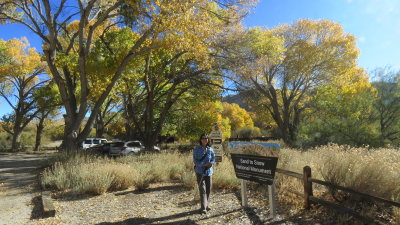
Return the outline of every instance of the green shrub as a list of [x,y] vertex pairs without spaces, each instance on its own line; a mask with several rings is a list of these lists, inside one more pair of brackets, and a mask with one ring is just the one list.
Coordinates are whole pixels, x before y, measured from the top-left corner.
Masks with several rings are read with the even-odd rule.
[[10,149],[11,145],[11,136],[4,131],[2,132],[0,132],[0,151],[8,151]]
[[231,136],[233,137],[246,138],[258,137],[261,136],[261,132],[259,128],[257,127],[246,126],[241,128],[240,128],[234,131]]

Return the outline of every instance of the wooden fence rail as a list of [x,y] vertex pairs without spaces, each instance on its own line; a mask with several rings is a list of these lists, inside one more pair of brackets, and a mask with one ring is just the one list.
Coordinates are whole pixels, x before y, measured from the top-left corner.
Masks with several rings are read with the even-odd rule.
[[310,209],[311,202],[326,206],[345,213],[349,214],[365,223],[372,224],[377,224],[372,218],[370,218],[360,215],[355,211],[349,208],[330,202],[314,197],[313,194],[312,183],[316,183],[322,185],[335,189],[358,195],[371,200],[391,205],[396,207],[400,207],[400,203],[385,199],[381,197],[374,196],[354,190],[350,188],[344,187],[328,182],[312,178],[311,168],[308,166],[303,167],[303,174],[277,168],[276,172],[299,179],[303,181],[304,190],[303,194],[296,192],[292,193],[299,195],[303,195],[304,200],[304,209]]

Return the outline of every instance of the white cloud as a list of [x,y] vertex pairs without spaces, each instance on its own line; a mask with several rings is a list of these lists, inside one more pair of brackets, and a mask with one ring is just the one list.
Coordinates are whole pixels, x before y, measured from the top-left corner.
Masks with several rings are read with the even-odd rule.
[[368,14],[380,15],[391,14],[398,14],[400,11],[400,5],[398,0],[370,0],[368,1],[363,1],[364,8],[364,12]]

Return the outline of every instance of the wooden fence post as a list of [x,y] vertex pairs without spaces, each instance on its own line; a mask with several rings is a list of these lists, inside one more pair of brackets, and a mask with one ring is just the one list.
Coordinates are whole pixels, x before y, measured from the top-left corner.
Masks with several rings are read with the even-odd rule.
[[275,219],[276,217],[276,193],[275,182],[274,182],[270,185],[268,185],[269,199],[270,213],[270,217],[271,219]]
[[311,178],[311,169],[309,166],[305,166],[303,169],[303,176],[304,194],[304,200],[305,200],[304,204],[304,208],[308,210],[309,208],[310,210],[310,196],[313,196],[312,186],[312,182],[309,181],[309,178]]
[[241,191],[242,205],[243,207],[247,207],[248,205],[247,190],[246,180],[240,179],[241,183]]

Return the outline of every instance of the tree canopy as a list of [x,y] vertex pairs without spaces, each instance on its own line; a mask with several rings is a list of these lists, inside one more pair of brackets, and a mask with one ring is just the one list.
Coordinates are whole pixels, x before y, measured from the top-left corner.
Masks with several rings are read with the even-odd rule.
[[240,81],[240,88],[246,90],[253,90],[254,98],[260,97],[267,99],[265,106],[277,125],[281,136],[286,143],[294,143],[296,139],[296,134],[303,112],[309,107],[310,97],[318,86],[322,84],[330,84],[335,79],[345,81],[341,77],[352,76],[351,70],[356,70],[358,53],[354,36],[344,32],[340,24],[326,20],[300,20],[290,25],[284,25],[271,29],[254,28],[242,33],[243,37],[239,47],[242,51],[233,56],[245,63],[237,63],[233,71]]
[[21,146],[20,143],[21,134],[23,130],[36,116],[40,110],[34,95],[35,89],[43,85],[47,80],[40,79],[40,75],[44,72],[46,68],[39,55],[34,48],[29,48],[29,42],[25,39],[12,39],[8,41],[0,40],[0,49],[1,58],[5,59],[0,65],[0,95],[13,110],[10,114],[2,116],[3,124],[3,129],[8,133],[12,135],[12,150],[19,150]]
[[[304,19],[272,28],[253,27],[246,28],[239,24],[257,0],[196,0],[192,1],[126,0],[60,0],[54,1],[0,0],[0,23],[20,23],[42,40],[43,55],[30,48],[27,39],[0,41],[0,95],[14,109],[14,113],[4,117],[3,127],[13,135],[21,132],[13,130],[9,127],[23,125],[37,115],[42,122],[49,111],[45,106],[48,102],[61,103],[64,109],[64,147],[68,150],[74,150],[82,140],[91,133],[95,124],[98,137],[106,133],[119,138],[143,140],[147,147],[154,145],[160,135],[177,135],[183,138],[197,138],[199,133],[209,132],[214,123],[218,123],[226,138],[240,133],[244,136],[267,134],[282,138],[288,145],[300,145],[307,142],[324,144],[330,141],[358,145],[365,143],[371,144],[398,143],[399,136],[398,77],[397,72],[374,71],[379,78],[371,82],[368,72],[356,65],[359,53],[354,36],[345,32],[340,24],[327,20],[312,20]],[[235,104],[220,102],[227,78],[236,85],[237,90],[244,99],[244,109]],[[11,97],[18,100],[15,105]]]
[[[119,0],[105,1],[101,0],[79,1],[69,1],[65,0],[53,1],[36,1],[20,0],[14,1],[2,0],[0,11],[0,22],[5,23],[21,23],[42,39],[45,58],[53,78],[58,87],[66,113],[65,118],[65,147],[69,150],[76,148],[79,142],[88,135],[101,106],[109,95],[114,86],[125,71],[130,61],[147,54],[152,50],[162,47],[184,52],[200,62],[200,68],[209,68],[210,46],[214,41],[215,37],[231,24],[239,21],[255,1],[251,0],[238,0],[210,1],[206,0],[184,1],[160,1],[156,0],[142,1]],[[87,121],[82,130],[80,129],[88,110],[88,100],[91,93],[89,70],[90,61],[89,57],[97,40],[102,38],[106,32],[115,27],[127,27],[137,36],[117,58],[114,68],[109,75],[109,81],[98,95]],[[104,45],[110,45],[106,41]]]

